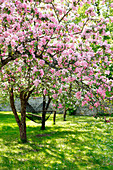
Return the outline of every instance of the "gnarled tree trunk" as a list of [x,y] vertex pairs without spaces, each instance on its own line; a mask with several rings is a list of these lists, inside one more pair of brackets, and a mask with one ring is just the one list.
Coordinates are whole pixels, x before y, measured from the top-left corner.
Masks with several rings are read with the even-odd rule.
[[14,96],[13,92],[13,88],[12,86],[10,93],[10,105],[12,110],[15,117],[15,119],[19,127],[21,126],[21,122],[18,116],[16,108],[14,102]]
[[17,112],[14,101],[13,87],[11,87],[10,94],[10,104],[14,115],[17,123],[19,127],[20,137],[20,138],[23,143],[27,142],[26,129],[26,108],[27,102],[30,96],[30,95],[34,89],[33,89],[29,91],[28,90],[28,94],[24,91],[20,92],[21,109],[21,120],[19,117],[17,113]]
[[20,133],[20,138],[23,143],[27,142],[26,129],[26,108],[27,102],[25,98],[24,99],[24,95],[20,95],[21,105],[21,126],[19,127]]
[[23,143],[26,142],[27,142],[26,131],[26,104],[22,97],[22,93],[20,98],[21,100],[21,121],[17,113],[16,106],[15,108],[14,99],[13,88],[12,86],[10,93],[10,104],[14,115],[17,123],[19,127],[20,137],[20,138]]

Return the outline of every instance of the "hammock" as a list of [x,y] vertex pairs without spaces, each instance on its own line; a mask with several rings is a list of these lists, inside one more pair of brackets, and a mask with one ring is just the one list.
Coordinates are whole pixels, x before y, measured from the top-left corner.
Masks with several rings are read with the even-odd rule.
[[[28,113],[27,112],[26,117],[32,121],[36,122],[37,123],[42,123],[42,117],[37,114],[44,112],[42,110],[40,111],[36,111],[27,101],[27,107],[29,107],[30,111],[30,113]],[[44,110],[47,112],[45,113],[50,112],[50,113],[45,119],[45,121],[47,121],[52,113],[53,111]],[[49,106],[48,104],[50,103],[46,104]],[[48,108],[47,106],[46,110]],[[49,102],[50,102],[50,101],[49,100]]]
[[39,123],[37,122],[41,123],[42,121],[42,117],[31,113],[27,113],[26,116],[26,117],[32,121],[34,121],[35,123]]
[[[38,115],[35,115],[37,114],[41,112],[43,112],[41,111],[39,112],[35,112],[37,113],[35,114],[31,113],[27,113],[26,116],[26,117],[32,121],[34,121],[36,123],[42,123],[42,117]],[[54,111],[49,111],[50,113],[45,119],[45,121],[47,121],[52,113]],[[47,110],[47,112],[48,112],[48,111]]]

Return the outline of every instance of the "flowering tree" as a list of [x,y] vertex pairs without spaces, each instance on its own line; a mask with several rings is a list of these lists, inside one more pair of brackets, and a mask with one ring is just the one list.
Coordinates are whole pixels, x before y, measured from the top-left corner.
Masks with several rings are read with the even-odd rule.
[[[26,141],[26,124],[25,120],[26,114],[26,104],[30,96],[38,87],[43,80],[45,74],[51,76],[51,80],[47,79],[50,85],[52,80],[52,85],[49,90],[51,92],[51,96],[55,99],[62,93],[62,89],[66,89],[66,85],[70,84],[74,84],[72,89],[75,95],[76,99],[81,101],[82,106],[90,102],[91,102],[90,108],[101,106],[106,97],[106,92],[111,91],[111,87],[113,86],[113,81],[108,79],[104,74],[109,74],[109,70],[106,70],[107,66],[112,63],[112,50],[109,42],[104,37],[110,37],[111,33],[107,29],[107,24],[113,21],[112,17],[105,18],[102,16],[98,16],[94,8],[95,0],[12,0],[6,0],[8,1],[0,0],[0,6],[1,13],[0,18],[0,51],[1,85],[5,91],[8,89],[10,96],[10,100],[11,106],[20,130],[20,136],[22,141]],[[14,103],[14,94],[18,94],[19,92],[21,103],[21,121],[19,118]],[[101,6],[105,7],[105,3],[104,0],[100,0]],[[110,9],[112,8],[113,4],[110,4]],[[59,107],[63,107],[62,106],[59,102]],[[110,96],[110,100],[112,100],[112,96]],[[43,87],[45,92],[46,88]]]

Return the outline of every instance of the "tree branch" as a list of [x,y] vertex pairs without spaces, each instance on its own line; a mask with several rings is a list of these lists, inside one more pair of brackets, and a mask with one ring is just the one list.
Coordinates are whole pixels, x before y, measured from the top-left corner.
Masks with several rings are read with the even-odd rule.
[[21,126],[21,122],[17,113],[16,106],[15,108],[14,100],[13,87],[11,87],[10,94],[10,105],[12,109],[14,115],[17,123],[19,127]]

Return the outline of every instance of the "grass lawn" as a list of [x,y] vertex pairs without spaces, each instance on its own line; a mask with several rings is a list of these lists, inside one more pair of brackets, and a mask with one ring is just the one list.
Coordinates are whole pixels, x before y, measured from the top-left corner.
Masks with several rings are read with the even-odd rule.
[[19,140],[19,131],[13,115],[11,112],[0,112],[0,170],[60,170],[85,170],[89,169],[94,170],[113,170],[113,122],[106,123],[99,119],[95,120],[97,119],[90,117],[76,116],[78,117],[70,116],[67,117],[67,121],[63,122],[61,115],[57,115],[57,120],[56,125],[51,125],[53,124],[52,119],[52,114],[50,118],[46,123],[46,130],[44,131],[40,130],[40,124],[37,124],[27,119],[27,131],[28,143],[22,144]]

